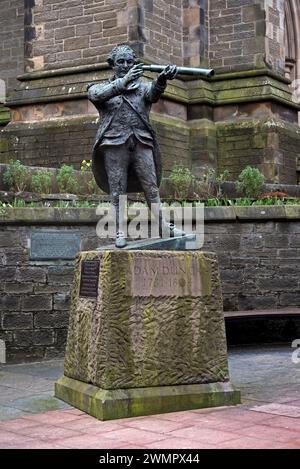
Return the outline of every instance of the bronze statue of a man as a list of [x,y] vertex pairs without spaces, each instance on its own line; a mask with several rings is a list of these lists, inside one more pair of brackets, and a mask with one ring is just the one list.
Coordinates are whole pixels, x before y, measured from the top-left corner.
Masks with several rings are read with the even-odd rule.
[[142,64],[137,64],[136,56],[133,50],[127,45],[119,45],[112,50],[108,58],[108,63],[112,67],[114,75],[107,83],[88,84],[88,98],[98,109],[101,119],[94,148],[92,168],[97,184],[101,189],[110,194],[112,203],[116,211],[116,247],[123,247],[127,244],[122,228],[122,221],[120,215],[119,196],[131,192],[144,192],[149,207],[159,223],[160,234],[168,227],[171,236],[185,234],[171,225],[167,225],[162,216],[159,192],[162,171],[159,147],[154,132],[149,123],[149,116],[152,103],[157,102],[167,86],[167,81],[175,78],[177,71],[176,65],[168,65],[151,84],[141,82],[140,78],[143,74]]

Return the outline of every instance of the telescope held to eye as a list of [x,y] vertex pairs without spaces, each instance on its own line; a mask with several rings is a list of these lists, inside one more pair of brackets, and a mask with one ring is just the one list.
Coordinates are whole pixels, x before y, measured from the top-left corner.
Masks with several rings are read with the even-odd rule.
[[[213,69],[196,68],[186,67],[177,67],[177,75],[184,75],[199,76],[203,76],[210,77],[214,76],[215,72]],[[165,69],[166,65],[142,65],[143,70],[153,72],[160,73]]]

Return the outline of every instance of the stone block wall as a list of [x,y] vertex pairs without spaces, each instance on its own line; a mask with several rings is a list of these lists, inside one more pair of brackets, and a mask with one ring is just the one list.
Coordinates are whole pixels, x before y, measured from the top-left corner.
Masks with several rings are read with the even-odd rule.
[[299,156],[300,134],[300,129],[294,124],[282,121],[277,121],[271,118],[266,118],[262,120],[255,119],[232,122],[218,122],[217,127],[218,168],[221,173],[226,169],[230,171],[230,177],[235,180],[238,176],[242,169],[249,165],[256,167],[264,174],[267,182],[293,184],[297,184],[297,161]]
[[26,71],[58,68],[104,62],[112,45],[129,41],[140,55],[151,61],[165,63],[172,62],[182,65],[198,66],[210,59],[210,66],[223,71],[270,67],[284,74],[284,0],[210,0],[116,0],[38,0],[34,2],[26,0],[25,31],[26,49]]
[[269,68],[284,75],[285,65],[284,36],[284,0],[255,0],[251,2],[247,0],[211,0],[209,16],[210,26],[210,45],[209,54],[211,66],[222,72],[234,70],[248,70],[258,68]]
[[127,14],[127,0],[48,0],[39,0],[31,5],[30,12],[25,19],[27,32],[26,39],[27,43],[26,52],[26,71],[59,68],[103,62],[111,49],[117,42],[121,43],[128,41]]
[[263,1],[235,0],[210,0],[209,20],[210,24],[210,43],[209,50],[210,66],[220,71],[241,70],[264,67],[265,39],[265,13]]
[[266,22],[266,63],[268,67],[282,74],[285,72],[285,59],[286,55],[284,38],[285,34],[284,28],[285,12],[285,0],[265,0]]
[[106,62],[106,58],[112,47],[119,43],[129,42],[140,55],[156,61],[182,63],[182,0],[176,0],[66,0],[40,0],[28,8],[29,13],[25,19],[26,43],[26,72]]
[[[52,260],[46,261],[31,261],[29,255],[29,241],[32,230],[71,230],[81,234],[81,250],[94,250],[104,242],[95,236],[97,219],[94,209],[27,209],[26,213],[21,209],[12,209],[11,215],[0,223],[0,339],[5,340],[8,362],[48,359],[63,355],[67,331],[69,303],[73,274],[73,261]],[[218,256],[225,311],[234,311],[258,309],[277,309],[289,307],[299,307],[300,295],[299,265],[300,261],[300,211],[295,207],[264,207],[264,216],[261,207],[239,207],[235,208],[205,208],[205,242],[203,250],[216,252]]]
[[[213,167],[222,172],[227,168],[233,181],[247,165],[256,166],[263,172],[268,182],[296,184],[299,158],[300,130],[297,122],[297,112],[290,100],[288,85],[284,82],[278,82],[272,77],[262,75],[258,77],[241,77],[229,80],[224,79],[206,83],[202,80],[187,82],[177,80],[169,84],[164,97],[152,107],[151,121],[156,132],[162,150],[164,170],[168,173],[174,164],[183,164],[192,169],[195,175],[199,176],[209,168]],[[61,76],[43,78],[32,80],[34,87],[32,94],[37,102],[27,105],[27,81],[23,81],[22,88],[16,95],[20,104],[13,106],[11,123],[0,132],[0,161],[6,163],[12,158],[19,159],[26,164],[53,167],[58,167],[63,163],[69,163],[79,168],[82,160],[91,158],[98,120],[97,110],[86,98],[86,82],[91,81],[100,81],[109,77],[109,70],[102,70],[89,73],[88,77],[81,74],[80,82],[75,84],[78,75],[69,75],[65,84]],[[59,93],[59,101],[51,102],[52,93]],[[216,102],[224,105],[213,106]]]
[[10,112],[3,104],[6,98],[12,90],[18,86],[17,76],[24,72],[24,0],[2,0],[0,5],[1,9],[0,20],[0,128],[8,123],[10,119]]
[[[0,140],[0,147],[1,163],[8,163],[13,156],[30,166],[59,167],[63,164],[72,164],[76,169],[80,169],[82,160],[90,160],[97,130],[96,116],[89,118],[68,119],[68,126],[65,121],[39,122],[32,123],[29,129],[22,124],[14,125],[12,135],[7,127],[5,133],[7,138]],[[191,167],[189,148],[190,143],[190,128],[181,121],[171,120],[166,117],[154,114],[151,121],[160,143],[164,173],[166,177],[175,164],[182,164],[187,167]],[[196,145],[197,156],[199,156],[199,146]]]
[[[15,157],[29,164],[59,166],[62,162],[71,163],[78,167],[82,159],[90,159],[97,112],[86,100],[86,86],[88,82],[105,80],[111,74],[105,64],[107,54],[116,43],[127,42],[133,46],[142,60],[161,63],[174,62],[180,65],[215,67],[219,75],[213,80],[174,80],[167,88],[164,99],[153,108],[153,122],[158,134],[167,173],[175,162],[183,163],[199,175],[209,167],[230,170],[230,177],[234,179],[247,164],[258,166],[264,173],[268,181],[294,184],[299,180],[299,166],[297,105],[292,99],[292,94],[284,74],[284,0],[118,0],[25,0],[25,52],[27,73],[21,77],[17,92],[10,93],[7,104],[12,111],[12,121],[0,134],[0,161],[5,162]],[[0,126],[7,124],[8,114],[0,111]],[[250,131],[253,118],[260,122]],[[7,8],[17,2],[7,0],[5,4]],[[243,118],[245,134],[239,134]],[[273,108],[281,106],[280,112]],[[170,139],[174,141],[175,153]]]
[[94,144],[97,126],[95,119],[77,118],[67,124],[63,121],[51,121],[46,124],[37,122],[31,124],[30,128],[21,124],[15,126],[11,135],[7,127],[6,134],[8,130],[8,138],[0,142],[1,162],[8,163],[13,156],[31,166],[59,167],[63,164],[72,164],[75,168],[80,169],[82,160],[90,160],[92,157],[92,149]]
[[[64,354],[68,322],[70,293],[73,277],[74,261],[31,261],[28,246],[31,231],[37,228],[33,226],[20,226],[14,227],[7,227],[1,226],[0,237],[0,277],[1,281],[0,294],[0,309],[1,313],[0,338],[5,341],[9,362],[30,361],[55,358]],[[81,234],[81,244],[83,248],[88,244],[92,247],[95,242],[92,238],[95,231],[87,226],[82,226],[79,230]],[[75,229],[71,226],[51,226],[55,229]],[[38,229],[48,229],[48,226],[39,226]]]
[[0,79],[5,80],[7,91],[8,92],[17,86],[17,75],[23,73],[24,69],[24,0],[2,0],[1,4],[0,27]]
[[[284,0],[209,0],[122,0],[35,0],[25,0],[25,45],[26,71],[32,71],[98,63],[103,62],[112,46],[118,43],[129,42],[141,56],[151,61],[165,63],[172,62],[182,65],[198,66],[210,60],[210,66],[223,71],[230,70],[239,70],[268,67],[283,73],[285,57],[284,44]],[[15,7],[16,1],[8,2]]]
[[[255,102],[251,99],[249,103],[240,103],[217,107],[214,111],[214,117],[216,128],[217,160],[219,172],[229,169],[230,179],[236,179],[240,172],[248,165],[258,167],[265,177],[267,182],[291,184],[297,184],[297,162],[299,158],[300,132],[298,124],[297,110],[286,106],[286,99],[287,95],[283,85],[281,96],[271,101],[265,100],[261,102]],[[247,89],[240,88],[242,94],[245,90],[245,96],[251,93],[256,85],[263,86],[259,79],[252,82],[254,87]],[[229,91],[225,90],[223,96],[231,94],[233,90]],[[253,79],[248,79],[244,82],[250,84]]]
[[174,165],[182,164],[187,167],[191,168],[191,163],[189,151],[190,143],[190,129],[188,125],[180,120],[171,119],[165,116],[153,113],[151,121],[153,127],[155,131],[160,144],[163,168],[163,176],[167,178]]
[[277,220],[278,221],[258,222],[246,221],[242,223],[208,223],[205,228],[206,240],[204,249],[216,251],[218,255],[223,294],[224,311],[236,311],[260,309],[277,309],[289,307],[299,307],[300,295],[300,285],[297,271],[300,260],[300,246],[299,242],[300,226],[299,221],[289,223]]
[[284,0],[211,0],[209,14],[210,30],[209,52],[210,66],[221,72],[237,70],[247,70],[261,68],[269,68],[284,75],[285,67],[284,32]]
[[175,63],[179,65],[183,63],[182,50],[182,2],[179,0],[143,0],[138,2],[137,12],[140,18],[139,27],[140,25],[140,38],[135,38],[140,40],[143,44],[143,56],[154,62],[163,63]]

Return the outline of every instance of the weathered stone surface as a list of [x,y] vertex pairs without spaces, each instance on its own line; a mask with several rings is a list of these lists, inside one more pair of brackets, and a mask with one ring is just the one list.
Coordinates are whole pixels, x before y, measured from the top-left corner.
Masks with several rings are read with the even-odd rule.
[[52,296],[50,295],[28,295],[27,297],[23,298],[22,305],[22,310],[25,311],[51,311],[52,307]]
[[246,295],[238,295],[238,310],[243,310],[264,309],[268,309],[275,308],[276,306],[277,300],[274,294],[270,295],[262,294],[264,295],[258,295],[254,298],[251,297]]
[[24,330],[28,329],[32,329],[33,325],[33,317],[32,313],[22,313],[18,312],[18,313],[13,312],[11,313],[7,313],[3,314],[2,324],[2,328],[5,329],[13,330],[18,329]]
[[10,283],[5,283],[4,288],[6,293],[32,293],[33,291],[33,284],[31,283],[20,283],[12,282]]
[[0,311],[15,311],[20,309],[20,300],[19,296],[15,295],[4,295],[0,297]]
[[280,295],[280,303],[279,303],[281,307],[284,307],[293,305],[299,307],[300,299],[300,292],[299,290],[295,292],[284,293]]
[[46,270],[45,268],[37,267],[21,267],[23,268],[18,268],[16,272],[16,280],[23,283],[30,282],[36,282],[41,283],[46,281]]
[[50,330],[34,330],[36,331],[28,330],[18,331],[14,332],[14,341],[20,346],[43,345],[52,345],[54,342],[54,332]]
[[70,294],[58,293],[53,295],[54,302],[53,309],[56,310],[65,310],[69,311],[70,305]]
[[11,248],[15,247],[19,245],[21,241],[21,237],[20,237],[19,233],[15,232],[11,232],[8,237],[7,233],[0,233],[0,246],[7,248],[5,247]]
[[[175,296],[180,297],[199,297],[210,294],[210,281],[203,282],[198,263],[198,259],[192,257],[188,263],[183,259],[173,259],[173,257],[168,258],[162,257],[148,258],[144,256],[134,256],[128,273],[129,281],[127,284],[127,296],[140,297],[160,297],[164,296],[171,297]],[[210,274],[206,272],[207,277]]]
[[70,266],[66,266],[54,265],[53,266],[49,266],[48,273],[48,281],[49,285],[57,284],[64,285],[69,284],[73,281],[73,276],[74,268]]
[[34,327],[37,328],[51,328],[49,329],[65,328],[68,324],[68,315],[66,311],[52,311],[54,312],[47,311],[42,311],[42,310],[34,314]]
[[0,267],[0,280],[1,282],[6,281],[10,281],[14,280],[16,272],[16,269],[13,267]]
[[[217,259],[214,254],[195,251],[184,252],[158,251],[94,251],[81,253],[77,260],[65,364],[65,375],[72,378],[106,389],[122,389],[152,386],[165,386],[228,381],[226,342]],[[97,298],[79,298],[80,272],[80,262],[95,259],[100,259],[100,272]],[[176,278],[176,283],[170,288],[162,288],[162,280],[173,282]],[[168,274],[163,274],[164,266],[168,268]],[[142,287],[144,281],[149,286]]]
[[239,404],[240,402],[240,395],[239,391],[233,389],[230,383],[217,383],[195,384],[176,386],[161,386],[144,388],[128,389],[104,390],[90,384],[81,382],[67,377],[63,377],[55,383],[55,396],[67,402],[89,414],[101,420],[106,420],[144,415],[150,415],[199,408]]

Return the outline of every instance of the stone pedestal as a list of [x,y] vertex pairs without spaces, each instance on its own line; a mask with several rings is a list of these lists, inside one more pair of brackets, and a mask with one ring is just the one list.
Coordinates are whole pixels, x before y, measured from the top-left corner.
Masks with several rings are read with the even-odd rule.
[[214,254],[196,251],[169,251],[108,250],[81,252],[77,259],[66,354],[64,376],[55,384],[55,396],[102,420],[238,403],[239,392],[233,390],[228,378],[227,352],[220,283],[217,261]]

